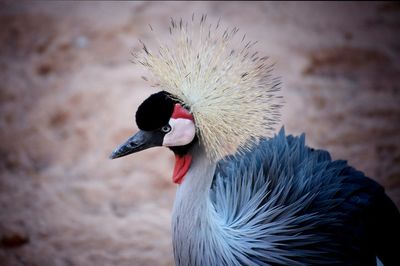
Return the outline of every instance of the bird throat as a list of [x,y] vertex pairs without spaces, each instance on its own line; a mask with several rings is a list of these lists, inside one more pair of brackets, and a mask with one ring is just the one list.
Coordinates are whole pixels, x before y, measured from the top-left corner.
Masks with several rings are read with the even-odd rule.
[[188,171],[190,167],[192,160],[192,155],[190,154],[178,155],[180,154],[175,154],[175,164],[172,178],[174,183],[179,184],[181,184],[183,181],[184,177]]

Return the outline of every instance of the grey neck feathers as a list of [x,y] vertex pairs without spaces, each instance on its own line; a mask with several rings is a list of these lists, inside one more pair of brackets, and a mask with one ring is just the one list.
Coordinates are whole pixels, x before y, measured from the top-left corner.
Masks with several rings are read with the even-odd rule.
[[209,194],[215,170],[216,164],[211,162],[206,156],[204,149],[200,144],[196,144],[190,151],[193,157],[192,163],[190,168],[184,179],[183,183],[178,187],[173,210],[172,223],[173,241],[175,260],[177,265],[210,265],[213,263],[208,256],[212,257],[209,249],[215,244],[215,237],[220,231],[221,227],[218,223],[218,219],[213,206],[210,200]]

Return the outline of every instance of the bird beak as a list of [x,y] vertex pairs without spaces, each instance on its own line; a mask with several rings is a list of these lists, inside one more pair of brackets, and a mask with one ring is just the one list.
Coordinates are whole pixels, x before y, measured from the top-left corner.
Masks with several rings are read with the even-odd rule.
[[143,131],[141,130],[131,137],[124,143],[114,150],[114,152],[110,155],[110,159],[113,159],[121,157],[137,152],[153,147],[157,146],[161,146],[162,144],[163,137],[155,132],[149,131]]

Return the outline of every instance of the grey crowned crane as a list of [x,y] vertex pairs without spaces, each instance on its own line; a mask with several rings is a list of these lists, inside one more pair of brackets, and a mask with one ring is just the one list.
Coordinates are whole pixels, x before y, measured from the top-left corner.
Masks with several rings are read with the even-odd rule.
[[[207,24],[205,16],[201,16],[200,23],[193,20],[188,22],[171,20],[170,32],[172,43],[168,45],[161,45],[155,54],[143,44],[143,51],[136,55],[135,60],[150,70],[156,85],[162,90],[150,96],[139,107],[136,113],[136,123],[140,130],[112,153],[111,158],[117,158],[156,146],[166,146],[175,153],[175,166],[173,172],[173,181],[178,184],[172,219],[173,245],[176,265],[353,265],[398,265],[400,214],[381,186],[343,161],[332,160],[328,152],[307,147],[304,136],[286,136],[284,130],[273,136],[271,132],[279,119],[279,110],[282,103],[279,93],[279,81],[271,76],[271,65],[267,63],[267,59],[252,51],[253,42],[245,42],[245,37],[236,39],[238,29],[222,30],[218,22],[215,26]],[[235,40],[242,48],[235,49]]]

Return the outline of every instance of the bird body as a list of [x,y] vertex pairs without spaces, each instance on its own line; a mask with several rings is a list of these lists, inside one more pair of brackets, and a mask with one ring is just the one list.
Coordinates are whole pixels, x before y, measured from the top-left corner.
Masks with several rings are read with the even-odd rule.
[[397,247],[393,243],[399,239],[400,214],[381,186],[344,162],[332,160],[328,152],[307,147],[304,135],[298,137],[286,136],[283,128],[277,135],[272,136],[273,126],[277,123],[282,102],[278,93],[279,81],[271,76],[272,67],[267,64],[265,57],[260,57],[251,51],[254,42],[244,42],[240,50],[232,48],[234,37],[239,29],[226,30],[219,34],[219,21],[215,27],[206,25],[206,17],[201,16],[198,35],[193,18],[191,24],[171,20],[170,31],[174,47],[160,46],[158,53],[154,53],[143,44],[143,52],[135,58],[152,73],[156,83],[163,90],[150,96],[140,105],[136,114],[136,122],[140,130],[114,151],[110,158],[116,158],[156,146],[166,146],[175,153],[175,166],[172,179],[178,186],[172,216],[173,245],[176,266],[245,265],[376,265],[376,257],[386,265],[399,265],[396,255]]
[[[386,243],[385,250],[393,253],[385,259],[385,265],[395,265],[395,247],[389,239],[396,241],[396,231],[385,231],[383,226],[391,225],[390,230],[396,229],[400,222],[396,207],[385,194],[381,186],[350,166],[344,161],[333,161],[328,152],[321,150],[314,150],[306,146],[304,135],[298,137],[286,136],[283,129],[273,138],[264,140],[247,153],[238,157],[232,156],[211,165],[204,154],[204,149],[199,145],[192,150],[194,161],[185,177],[185,182],[178,188],[174,206],[172,228],[176,265],[376,265],[377,246]],[[386,208],[388,212],[382,212],[380,208]]]

